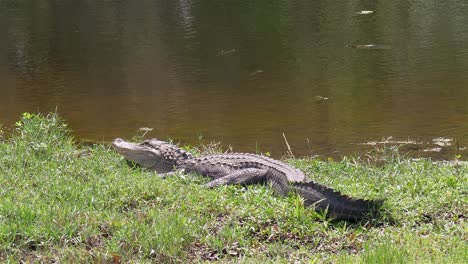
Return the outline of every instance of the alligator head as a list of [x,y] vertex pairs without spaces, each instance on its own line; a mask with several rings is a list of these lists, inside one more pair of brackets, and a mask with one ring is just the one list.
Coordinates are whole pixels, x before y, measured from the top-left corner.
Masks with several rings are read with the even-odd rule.
[[155,139],[147,140],[141,143],[134,143],[128,142],[120,138],[116,138],[113,142],[112,145],[114,149],[128,160],[132,161],[146,168],[153,169],[159,173],[163,173],[175,170],[177,165],[187,159],[193,158],[190,154],[167,142]]
[[153,168],[162,158],[162,154],[158,149],[154,148],[146,141],[140,144],[128,142],[120,138],[116,138],[113,142],[112,145],[114,149],[128,160],[135,162],[146,168]]

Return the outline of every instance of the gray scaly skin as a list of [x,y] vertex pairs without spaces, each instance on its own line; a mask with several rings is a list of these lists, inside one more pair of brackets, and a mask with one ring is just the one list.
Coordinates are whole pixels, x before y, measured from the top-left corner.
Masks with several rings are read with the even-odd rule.
[[267,157],[253,154],[238,153],[218,154],[196,157],[173,144],[155,139],[147,140],[139,144],[128,142],[118,138],[113,141],[113,148],[127,159],[136,162],[142,166],[156,171],[162,178],[173,174],[177,171],[188,173],[194,172],[211,178],[213,180],[206,185],[211,188],[222,185],[237,184],[247,185],[261,183],[269,183],[276,193],[285,197],[290,191],[294,191],[304,198],[305,205],[314,205],[317,211],[327,211],[327,215],[335,219],[346,220],[358,220],[373,210],[379,207],[379,202],[350,198],[328,187],[312,182],[306,182],[306,177],[303,172],[284,163]]

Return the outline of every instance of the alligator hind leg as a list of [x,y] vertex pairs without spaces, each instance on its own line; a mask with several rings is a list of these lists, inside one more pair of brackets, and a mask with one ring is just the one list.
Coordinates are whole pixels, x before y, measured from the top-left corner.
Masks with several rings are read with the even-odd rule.
[[223,185],[241,184],[246,185],[259,183],[265,181],[265,176],[268,171],[263,169],[250,168],[246,169],[243,169],[232,173],[220,178],[213,180],[204,186],[211,188]]
[[227,175],[210,182],[205,186],[210,188],[223,185],[239,184],[244,185],[248,185],[260,183],[269,183],[273,189],[275,193],[285,196],[289,191],[288,182],[286,176],[269,170],[252,168],[248,168]]

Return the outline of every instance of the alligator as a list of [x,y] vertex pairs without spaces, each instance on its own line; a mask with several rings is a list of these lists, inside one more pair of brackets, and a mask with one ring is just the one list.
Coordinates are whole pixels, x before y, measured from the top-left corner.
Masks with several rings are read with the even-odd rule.
[[214,154],[197,157],[173,144],[155,139],[146,140],[141,143],[132,143],[117,137],[112,144],[114,149],[126,159],[134,162],[145,168],[156,171],[161,178],[181,173],[196,173],[213,179],[205,186],[211,188],[222,185],[238,184],[242,185],[259,184],[269,184],[277,195],[285,196],[293,191],[303,198],[305,206],[313,206],[316,211],[325,212],[328,217],[339,220],[360,220],[373,213],[377,212],[381,204],[381,201],[359,199],[352,198],[321,184],[309,181],[303,172],[283,162],[265,156],[246,153],[234,153]]

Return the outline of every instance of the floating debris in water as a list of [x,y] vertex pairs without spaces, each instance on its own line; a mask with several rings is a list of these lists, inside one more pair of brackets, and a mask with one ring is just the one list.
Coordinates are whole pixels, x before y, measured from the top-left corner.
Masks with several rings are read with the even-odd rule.
[[223,56],[235,53],[236,52],[238,51],[236,49],[226,50],[222,50],[224,49],[220,50],[217,54],[217,56]]
[[351,48],[360,49],[377,50],[387,50],[391,48],[391,46],[382,44],[346,44],[346,47]]
[[431,148],[421,150],[424,152],[439,152],[443,149],[440,147],[434,147],[436,148]]
[[409,140],[393,140],[393,138],[391,135],[390,137],[382,139],[381,141],[372,141],[361,143],[353,143],[351,144],[362,145],[369,145],[373,146],[381,144],[409,144],[420,145],[424,143],[420,142],[417,142],[413,140],[407,139]]
[[375,11],[367,10],[361,10],[363,11],[359,11],[354,14],[360,15],[364,15],[373,14],[374,12]]
[[433,144],[440,146],[451,146],[452,144],[453,139],[440,137],[438,138],[436,138],[432,139]]
[[367,146],[373,148],[377,151],[381,151],[386,149],[395,150],[395,149],[400,153],[411,153],[411,155],[416,155],[422,157],[431,157],[435,159],[440,159],[449,157],[454,158],[457,160],[461,159],[463,154],[463,159],[466,159],[465,152],[468,148],[459,144],[458,140],[450,138],[446,138],[440,137],[418,142],[414,140],[394,140],[391,136],[378,141],[371,141],[359,143],[349,143],[355,145]]
[[265,72],[262,70],[255,70],[257,71],[253,71],[253,72],[248,75],[250,76],[255,76],[256,75]]
[[328,97],[324,97],[319,95],[314,97],[315,101],[324,101],[330,99]]

